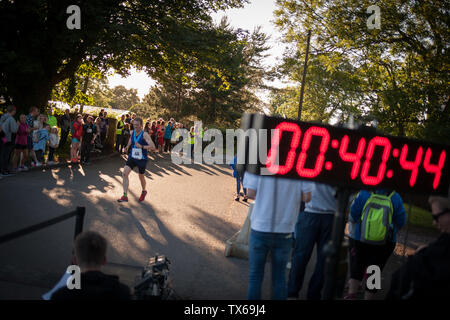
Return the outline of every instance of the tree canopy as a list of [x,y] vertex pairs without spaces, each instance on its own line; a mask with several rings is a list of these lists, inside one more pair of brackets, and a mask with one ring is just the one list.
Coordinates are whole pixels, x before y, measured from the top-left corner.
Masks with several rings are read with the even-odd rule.
[[[0,29],[2,33],[0,40],[0,94],[23,110],[33,105],[41,107],[46,105],[53,88],[59,83],[67,79],[72,79],[72,89],[75,85],[75,75],[83,64],[92,65],[103,73],[112,68],[125,76],[132,65],[143,67],[143,62],[150,69],[161,69],[170,57],[176,56],[181,44],[177,42],[182,35],[179,31],[191,29],[201,32],[205,22],[210,21],[209,12],[216,10],[242,6],[247,0],[164,0],[156,1],[134,0],[130,1],[112,0],[34,0],[22,1],[0,1]],[[66,22],[69,16],[65,10],[74,3],[81,8],[81,29],[67,29]]]
[[[369,29],[367,23],[373,13],[366,12],[374,1],[290,0],[277,0],[276,24],[283,33],[283,40],[289,47],[278,70],[280,76],[288,77],[292,81],[301,81],[307,30],[312,32],[311,49],[304,100],[305,120],[328,120],[333,117],[344,121],[351,114],[364,123],[377,119],[380,129],[387,133],[410,136],[438,141],[450,137],[449,74],[450,61],[449,48],[449,1],[400,1],[380,0],[375,3],[380,9],[380,28]],[[271,108],[276,113],[294,115],[298,107],[299,87],[291,87],[272,94]]]

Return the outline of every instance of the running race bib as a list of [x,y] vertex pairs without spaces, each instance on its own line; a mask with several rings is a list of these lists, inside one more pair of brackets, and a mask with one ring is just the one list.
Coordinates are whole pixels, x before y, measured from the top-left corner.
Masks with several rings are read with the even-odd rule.
[[139,160],[142,160],[143,158],[142,149],[140,148],[132,148],[132,158]]
[[92,133],[92,129],[90,127],[88,130],[87,128],[87,133]]

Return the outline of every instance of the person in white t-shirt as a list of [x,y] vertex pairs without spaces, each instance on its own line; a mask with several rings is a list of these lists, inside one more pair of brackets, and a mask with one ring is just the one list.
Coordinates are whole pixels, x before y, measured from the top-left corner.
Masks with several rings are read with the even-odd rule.
[[244,178],[244,188],[247,188],[247,196],[255,201],[251,219],[251,227],[249,243],[249,277],[248,300],[261,300],[261,287],[264,276],[264,269],[268,253],[271,253],[272,273],[272,299],[283,300],[287,299],[286,266],[289,259],[292,245],[292,238],[300,206],[301,201],[309,202],[311,198],[311,184],[305,181],[280,178],[269,176],[259,176],[246,172]]

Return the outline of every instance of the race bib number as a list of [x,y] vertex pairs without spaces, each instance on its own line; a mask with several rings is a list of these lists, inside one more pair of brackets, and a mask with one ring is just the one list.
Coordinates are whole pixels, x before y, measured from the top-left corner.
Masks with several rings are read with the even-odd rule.
[[133,148],[132,151],[132,158],[139,160],[142,160],[143,158],[142,153],[142,149],[140,148]]
[[87,128],[87,133],[92,133],[92,129],[90,127],[88,130]]

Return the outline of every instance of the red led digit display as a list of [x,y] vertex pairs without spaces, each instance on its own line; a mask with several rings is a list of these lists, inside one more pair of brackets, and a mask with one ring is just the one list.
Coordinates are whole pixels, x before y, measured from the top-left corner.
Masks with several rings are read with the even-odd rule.
[[[317,176],[322,170],[325,158],[324,154],[328,148],[330,137],[328,132],[325,128],[317,127],[310,127],[305,133],[304,138],[302,144],[302,150],[299,156],[296,168],[297,172],[300,177],[305,177],[312,178]],[[305,164],[308,150],[310,147],[312,136],[317,136],[321,137],[320,152],[316,159],[314,168],[312,169],[305,168]]]
[[[265,129],[274,131],[273,136],[267,135],[267,139],[259,138],[260,140],[248,143],[266,143],[265,148],[251,148],[252,152],[256,150],[269,150],[266,156],[261,160],[259,155],[257,164],[249,163],[242,164],[241,169],[257,174],[268,172],[278,177],[309,180],[336,185],[344,186],[354,189],[375,189],[382,188],[399,191],[424,194],[449,194],[450,176],[450,164],[447,155],[450,151],[450,146],[405,138],[382,135],[373,130],[353,130],[341,127],[276,118],[258,114],[244,116],[243,130],[252,129]],[[249,156],[250,149],[246,143],[244,148],[245,155],[243,159],[255,158]],[[268,171],[260,171],[265,167]],[[240,149],[238,145],[238,154]]]
[[[386,163],[388,159],[391,147],[391,145],[388,139],[383,137],[379,137],[378,136],[370,140],[366,153],[366,159],[363,164],[361,174],[361,179],[364,184],[373,186],[379,184],[383,180],[386,167]],[[382,157],[382,161],[378,169],[377,177],[369,176],[369,170],[371,165],[371,161],[375,150],[375,146],[383,146],[384,149]]]
[[446,152],[444,151],[441,152],[438,163],[437,165],[430,164],[430,160],[432,152],[430,148],[428,148],[426,152],[424,163],[424,167],[427,173],[432,173],[436,176],[435,177],[433,181],[433,188],[436,189],[439,183],[439,181],[441,177],[442,170],[446,156]]
[[347,151],[348,149],[349,138],[347,134],[342,138],[341,145],[339,150],[339,154],[343,161],[351,162],[353,163],[352,170],[350,175],[352,180],[356,178],[358,174],[362,156],[363,156],[365,145],[366,143],[364,138],[360,138],[356,152],[357,153],[350,153]]
[[410,186],[414,186],[414,185],[416,181],[419,169],[419,167],[422,157],[423,151],[422,147],[419,147],[414,161],[407,161],[406,159],[408,151],[408,146],[405,144],[402,149],[399,161],[402,168],[406,170],[411,170],[411,177],[409,182]]
[[[273,135],[271,148],[268,153],[267,162],[266,164],[269,171],[274,174],[285,174],[291,170],[294,164],[295,159],[296,155],[296,151],[295,151],[298,146],[300,141],[301,131],[298,125],[291,123],[283,122],[278,125],[275,129],[274,135]],[[287,155],[285,165],[280,166],[278,163],[280,158],[277,159],[277,155],[279,155],[279,147],[282,135],[284,131],[292,132],[293,136],[290,143],[290,149]]]

